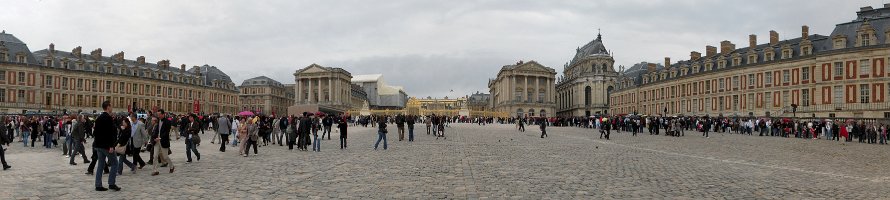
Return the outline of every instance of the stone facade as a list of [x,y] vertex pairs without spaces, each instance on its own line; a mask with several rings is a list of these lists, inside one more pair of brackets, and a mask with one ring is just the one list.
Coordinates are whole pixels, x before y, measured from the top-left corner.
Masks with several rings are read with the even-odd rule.
[[564,69],[563,74],[556,85],[556,95],[557,115],[566,117],[573,116],[590,116],[596,114],[607,114],[609,106],[609,92],[614,89],[614,81],[619,74],[613,67],[614,59],[603,45],[602,36],[598,34],[596,39],[581,47],[576,50],[576,54],[571,62],[567,63]]
[[556,72],[553,68],[546,67],[534,61],[524,62],[521,61],[513,65],[503,66],[495,79],[490,79],[488,85],[491,96],[490,106],[494,112],[499,112],[508,113],[509,116],[532,117],[539,117],[552,116],[556,106],[553,99],[555,90],[554,85]]
[[83,54],[80,47],[76,47],[71,52],[57,51],[52,43],[47,49],[30,52],[26,44],[4,31],[0,36],[0,95],[0,113],[20,113],[24,111],[43,112],[64,111],[101,112],[101,102],[110,99],[115,112],[126,112],[135,101],[137,108],[147,111],[154,107],[160,108],[172,113],[189,113],[194,111],[195,103],[199,104],[199,113],[236,113],[238,109],[238,92],[228,76],[212,66],[195,66],[187,71],[184,64],[179,67],[171,66],[170,60],[162,60],[155,63],[146,63],[144,57],[140,56],[135,61],[124,59],[124,52],[115,53],[110,57],[103,56],[102,49],[96,49],[87,54]]
[[306,112],[344,113],[352,108],[354,91],[351,82],[352,76],[349,72],[341,68],[324,67],[316,64],[312,64],[302,69],[298,70],[293,74],[295,78],[295,86],[296,100],[294,106],[288,107],[288,113],[292,115],[300,114]]
[[289,86],[283,84],[270,78],[263,76],[262,76],[244,80],[240,86],[239,85],[241,107],[246,110],[250,110],[268,115],[273,114],[282,114],[287,113],[287,108],[294,105],[294,98],[295,98],[293,85]]
[[890,58],[890,18],[884,17],[890,14],[890,6],[877,9],[865,7],[857,13],[858,18],[850,22],[838,24],[829,36],[810,35],[808,26],[802,26],[800,37],[780,41],[778,33],[771,31],[769,43],[758,44],[755,35],[750,35],[748,47],[738,49],[729,41],[722,42],[719,54],[715,47],[708,46],[704,58],[700,53],[692,52],[690,59],[673,63],[667,58],[663,69],[651,64],[647,69],[624,74],[617,84],[619,89],[611,97],[615,104],[609,109],[616,114],[628,113],[678,115],[770,116],[863,117],[875,118],[890,117],[890,104],[886,100],[890,87],[890,71],[886,63]]

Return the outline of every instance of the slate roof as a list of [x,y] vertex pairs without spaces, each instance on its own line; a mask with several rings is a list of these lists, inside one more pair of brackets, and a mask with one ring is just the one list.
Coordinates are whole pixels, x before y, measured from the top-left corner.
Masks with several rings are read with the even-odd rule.
[[258,76],[260,77],[256,77],[244,80],[240,86],[242,87],[247,86],[267,86],[282,87],[286,86],[281,83],[275,80],[265,76]]
[[577,49],[575,55],[569,64],[571,66],[580,61],[585,57],[593,55],[609,55],[608,50],[604,46],[602,40],[602,36],[599,34],[597,34],[597,38],[583,46]]
[[0,32],[0,49],[7,48],[8,57],[10,62],[15,62],[16,58],[15,56],[19,53],[23,53],[26,55],[26,59],[28,63],[37,63],[37,61],[27,46],[27,44],[23,42],[16,37],[11,34],[6,33],[4,29],[4,31]]

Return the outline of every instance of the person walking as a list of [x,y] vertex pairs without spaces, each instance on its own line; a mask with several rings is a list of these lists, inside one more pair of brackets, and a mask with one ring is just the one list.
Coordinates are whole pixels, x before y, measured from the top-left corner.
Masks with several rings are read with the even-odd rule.
[[547,124],[546,121],[542,120],[539,125],[542,133],[541,138],[548,137],[550,137],[547,135],[546,128]]
[[525,131],[524,120],[521,118],[517,118],[517,123],[518,129],[520,132],[524,132]]
[[[157,127],[154,132],[152,137],[154,142],[154,155],[157,156],[156,160],[157,162],[153,164],[154,171],[151,176],[155,176],[159,175],[158,167],[169,166],[169,173],[173,173],[175,171],[175,167],[173,163],[169,157],[170,139],[170,133],[173,122],[166,118],[166,114],[164,110],[160,109],[157,113],[158,122]],[[165,163],[162,166],[161,163]]]
[[399,114],[395,117],[395,122],[397,126],[397,130],[399,135],[399,141],[403,141],[404,138],[405,118],[403,115]]
[[[112,169],[112,173],[116,173],[122,176],[123,164],[126,164],[130,169],[130,171],[135,173],[135,165],[131,162],[127,160],[127,155],[131,153],[130,149],[133,130],[129,118],[123,118],[120,123],[120,128],[116,139],[114,156],[118,161],[118,165]],[[117,150],[120,149],[123,148],[124,150],[122,153]]]
[[238,127],[237,130],[237,138],[242,142],[238,145],[239,149],[239,156],[245,156],[244,154],[248,140],[247,142],[248,132],[248,125],[249,121],[246,117],[242,117],[241,119],[240,117],[239,123],[236,123]]
[[409,142],[413,142],[414,140],[414,126],[416,119],[414,115],[409,115],[406,120],[408,131],[408,140]]
[[[85,131],[83,115],[78,115],[73,125],[72,132],[72,148],[75,153],[79,153],[81,155],[84,164],[90,163],[90,160],[86,158],[84,146],[85,140]],[[78,165],[74,162],[75,156],[69,156],[69,165]]]
[[254,151],[255,155],[258,154],[257,149],[259,137],[259,129],[258,124],[261,119],[258,116],[253,118],[253,119],[249,121],[246,127],[248,135],[247,139],[245,143],[246,143],[245,151],[243,156],[246,157],[250,154],[249,153],[250,146],[253,146]]
[[288,126],[284,129],[287,135],[286,140],[288,147],[289,150],[293,150],[293,146],[296,144],[297,138],[297,122],[298,124],[297,118],[291,116],[288,118],[284,119],[282,119],[287,121]]
[[386,126],[387,126],[385,117],[381,117],[384,119],[378,122],[378,139],[374,146],[374,148],[376,151],[381,140],[383,141],[383,149],[385,150],[388,148],[387,143],[386,135],[388,131],[387,132]]
[[330,115],[327,116],[323,118],[322,124],[324,128],[324,131],[322,135],[322,139],[324,139],[325,135],[327,136],[328,140],[332,140],[330,139],[330,135],[332,130],[332,126],[334,122],[334,118]]
[[192,153],[194,153],[198,161],[200,161],[200,154],[198,150],[197,151],[197,146],[200,141],[198,133],[202,130],[202,124],[199,120],[197,116],[193,114],[189,115],[186,131],[187,132],[179,134],[187,139],[185,139],[186,150],[185,150],[187,157],[187,163],[192,163]]
[[221,152],[225,152],[225,149],[226,145],[229,141],[229,136],[231,132],[232,125],[228,118],[230,117],[227,114],[224,118],[223,116],[218,117],[216,126],[218,135],[220,136],[220,146],[219,151]]
[[340,136],[339,135],[340,141],[341,150],[347,148],[347,130],[348,126],[346,120],[347,119],[340,119],[338,125]]
[[318,121],[321,119],[315,117],[314,115],[310,114],[310,118],[313,123],[313,136],[314,140],[312,144],[313,146],[313,151],[316,152],[320,152],[320,143],[322,139],[321,137],[320,139],[317,133],[318,133],[317,127],[320,125]]
[[118,132],[111,115],[109,114],[113,112],[111,102],[106,100],[102,104],[103,111],[96,120],[95,124],[94,141],[92,145],[97,154],[97,163],[100,170],[106,167],[106,161],[110,161],[111,168],[113,169],[109,175],[108,180],[109,188],[105,188],[102,183],[103,171],[97,170],[95,178],[95,191],[106,191],[110,189],[117,191],[122,189],[116,185],[117,168],[118,166],[116,159],[106,159],[113,157],[113,149],[115,142],[115,137]]
[[278,125],[279,129],[278,142],[279,146],[284,146],[284,141],[281,140],[288,138],[284,135],[289,134],[289,132],[287,132],[287,128],[290,127],[291,122],[289,118],[285,116],[280,118],[279,121]]
[[131,153],[130,153],[133,157],[133,163],[139,165],[137,169],[142,169],[146,164],[142,158],[140,154],[141,152],[141,148],[145,146],[147,141],[149,140],[150,136],[145,128],[144,118],[138,118],[134,115],[130,116],[135,119],[135,123],[133,123],[133,133],[131,137],[129,149]]

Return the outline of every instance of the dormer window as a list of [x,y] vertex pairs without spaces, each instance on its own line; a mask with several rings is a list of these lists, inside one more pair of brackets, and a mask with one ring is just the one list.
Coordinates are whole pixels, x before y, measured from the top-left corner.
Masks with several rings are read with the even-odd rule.
[[758,61],[755,59],[757,59],[756,55],[752,55],[748,56],[747,64],[754,64]]
[[711,71],[712,69],[712,65],[711,63],[707,63],[706,65],[705,63],[705,70],[707,71]]
[[834,36],[833,37],[833,49],[841,49],[846,48],[846,36],[842,35],[836,35]]
[[774,57],[773,54],[774,53],[768,52],[764,54],[764,61],[772,61]]
[[871,37],[870,39],[869,34],[865,33],[860,35],[861,40],[860,41],[860,46],[866,46],[870,45]]
[[45,59],[45,60],[44,64],[48,67],[54,67],[53,64],[54,66],[54,61],[53,63],[52,59]]
[[725,67],[725,61],[722,60],[718,62],[718,69],[721,69]]
[[811,54],[810,47],[802,47],[801,50],[801,56],[811,55],[809,54]]
[[17,57],[17,62],[20,63],[25,63],[26,61],[25,56],[20,55],[18,56]]
[[791,57],[791,50],[783,50],[782,53],[782,59],[787,59]]
[[741,65],[741,59],[739,58],[734,58],[733,61],[733,66],[736,66]]

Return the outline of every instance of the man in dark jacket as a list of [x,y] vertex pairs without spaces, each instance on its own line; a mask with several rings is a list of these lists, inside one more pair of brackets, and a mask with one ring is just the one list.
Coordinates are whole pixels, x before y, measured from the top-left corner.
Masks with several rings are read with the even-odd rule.
[[[79,153],[82,157],[84,161],[84,164],[91,162],[86,158],[85,152],[83,144],[85,142],[85,138],[84,117],[81,115],[77,115],[77,119],[75,121],[73,125],[71,136],[72,140],[72,147],[73,151]],[[74,155],[70,155],[69,165],[77,165],[74,161],[75,157]]]
[[413,142],[414,140],[414,125],[416,120],[415,116],[411,115],[409,115],[406,120],[408,131],[408,140],[409,142]]
[[546,128],[547,124],[546,120],[541,120],[540,123],[540,128],[542,133],[541,138],[548,137],[549,137],[546,132]]
[[328,140],[331,140],[330,137],[332,127],[333,123],[333,117],[329,115],[322,120],[323,128],[324,128],[323,133],[321,137],[322,139],[327,135]]
[[307,151],[307,146],[310,140],[309,139],[309,134],[311,130],[312,123],[308,117],[308,113],[304,112],[302,117],[300,117],[299,122],[298,130],[297,131],[299,136],[299,140],[298,147],[300,150]]
[[172,173],[174,172],[175,168],[173,164],[169,158],[168,154],[170,146],[170,132],[171,126],[173,122],[167,119],[164,109],[162,109],[157,112],[158,122],[157,126],[154,130],[152,137],[154,142],[154,155],[157,156],[157,163],[153,164],[154,172],[151,176],[155,176],[159,174],[157,168],[162,162],[164,166],[169,166],[169,172]]
[[110,188],[118,192],[121,188],[115,185],[116,181],[116,174],[117,164],[116,159],[107,159],[109,158],[113,158],[113,149],[115,142],[118,129],[115,124],[111,115],[112,111],[111,101],[103,101],[102,106],[104,111],[97,119],[95,125],[95,139],[92,146],[97,153],[98,157],[97,158],[98,168],[102,169],[106,166],[106,161],[109,162],[112,169],[108,180],[109,188],[107,188],[103,187],[102,181],[103,171],[99,170],[96,171],[95,184],[95,191],[106,191]]

